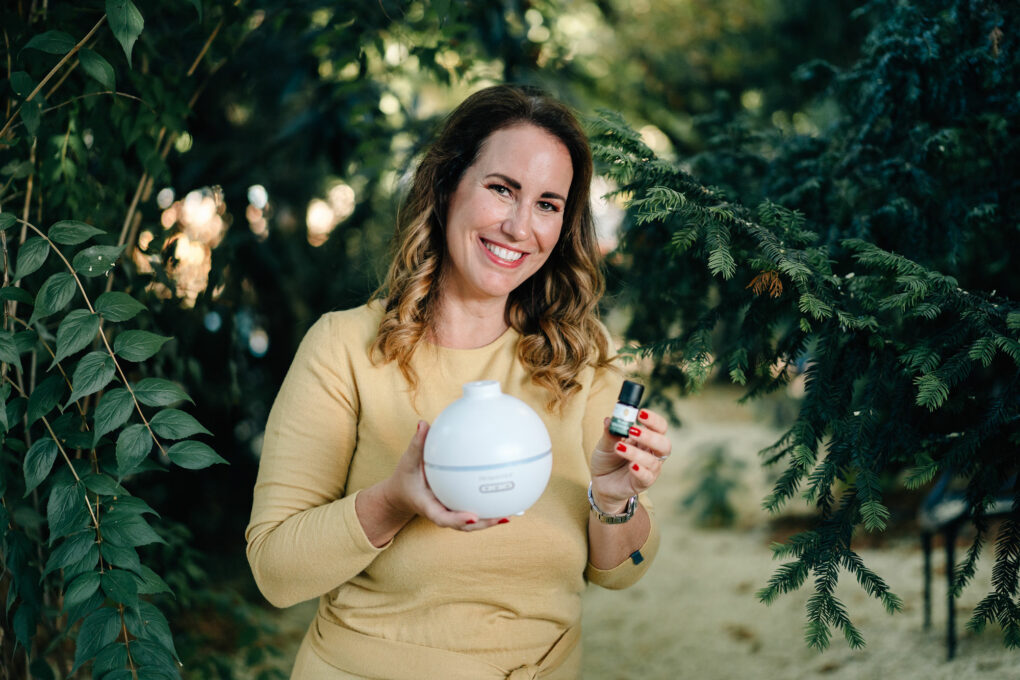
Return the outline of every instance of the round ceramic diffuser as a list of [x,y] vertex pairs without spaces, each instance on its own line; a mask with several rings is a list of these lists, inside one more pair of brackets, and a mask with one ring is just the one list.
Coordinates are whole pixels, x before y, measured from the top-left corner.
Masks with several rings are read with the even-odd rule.
[[499,518],[523,512],[541,497],[549,479],[552,465],[551,442],[543,421],[525,402],[503,393],[498,381],[478,381],[463,384],[463,397],[451,403],[436,417],[427,435],[424,447],[425,476],[435,496],[450,510],[474,512],[481,518]]

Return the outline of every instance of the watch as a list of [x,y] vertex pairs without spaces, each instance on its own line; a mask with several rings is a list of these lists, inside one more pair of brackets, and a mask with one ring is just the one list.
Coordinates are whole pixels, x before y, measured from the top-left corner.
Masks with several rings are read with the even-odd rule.
[[637,504],[637,495],[633,496],[628,500],[623,512],[618,514],[606,513],[599,508],[595,502],[592,492],[592,484],[590,481],[587,494],[589,503],[597,518],[602,524],[621,524],[630,520],[634,515]]

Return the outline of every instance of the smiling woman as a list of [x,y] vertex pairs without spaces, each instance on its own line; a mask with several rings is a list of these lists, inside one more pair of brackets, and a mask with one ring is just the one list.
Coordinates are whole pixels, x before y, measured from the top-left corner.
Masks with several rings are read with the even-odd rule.
[[[623,378],[611,364],[608,334],[595,314],[603,283],[589,203],[592,163],[586,137],[572,114],[560,103],[532,89],[498,85],[472,95],[451,114],[417,170],[396,231],[397,250],[383,290],[364,307],[324,315],[303,340],[267,422],[248,535],[248,555],[256,581],[269,601],[281,607],[319,596],[319,609],[299,651],[292,677],[300,680],[393,679],[578,678],[580,599],[588,580],[609,588],[623,588],[639,580],[657,551],[658,535],[644,491],[653,484],[670,449],[663,417],[645,410],[626,438],[605,429]],[[423,474],[423,450],[430,423],[460,395],[463,384],[489,380],[539,413],[551,441],[552,468],[544,494],[522,516],[494,518],[442,506]],[[519,434],[497,422],[484,422],[495,447]]]
[[[444,322],[440,328],[447,336],[435,338],[442,346],[467,348],[486,344],[500,335],[508,325],[503,313],[510,293],[537,272],[545,264],[559,239],[563,221],[563,210],[573,174],[569,151],[557,137],[532,124],[521,124],[493,132],[484,143],[476,160],[465,172],[451,197],[446,226],[446,244],[450,262],[445,272],[438,312]],[[486,320],[491,326],[482,328],[475,320]],[[496,313],[486,313],[485,308],[494,306]]]

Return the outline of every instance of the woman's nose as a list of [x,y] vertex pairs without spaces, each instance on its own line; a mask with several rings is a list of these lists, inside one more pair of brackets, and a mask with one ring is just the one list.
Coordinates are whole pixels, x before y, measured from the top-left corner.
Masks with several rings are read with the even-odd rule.
[[514,204],[508,214],[504,219],[501,226],[501,232],[516,241],[524,241],[530,236],[530,225],[529,218],[526,211],[519,210]]

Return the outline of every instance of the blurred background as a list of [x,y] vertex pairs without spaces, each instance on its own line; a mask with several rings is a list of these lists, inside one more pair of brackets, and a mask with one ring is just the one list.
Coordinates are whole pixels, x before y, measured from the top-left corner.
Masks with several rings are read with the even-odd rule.
[[[153,311],[152,328],[176,337],[155,359],[155,372],[183,382],[219,453],[231,463],[195,474],[175,469],[155,479],[140,478],[137,491],[172,524],[170,546],[154,550],[178,596],[168,604],[187,678],[283,678],[312,610],[272,611],[254,588],[244,555],[244,538],[264,424],[278,388],[304,332],[324,312],[361,305],[381,282],[398,203],[418,156],[442,117],[469,92],[497,82],[531,83],[547,88],[587,117],[604,108],[619,114],[652,151],[747,206],[768,198],[801,212],[823,243],[858,235],[957,277],[961,285],[1016,299],[1017,202],[1014,197],[1017,120],[1015,8],[995,2],[918,3],[785,0],[360,1],[145,2],[145,27],[129,69],[117,64],[118,88],[147,102],[118,98],[100,118],[88,118],[90,99],[79,103],[89,127],[72,131],[92,178],[63,198],[131,231],[129,271]],[[866,651],[808,652],[803,645],[803,598],[767,609],[753,597],[774,568],[767,545],[803,527],[795,507],[786,524],[759,509],[771,482],[756,456],[791,423],[804,387],[796,384],[743,407],[725,375],[713,376],[700,396],[683,398],[661,371],[656,378],[677,419],[677,451],[656,500],[668,529],[659,562],[635,592],[593,594],[586,618],[587,678],[756,677],[944,677],[938,612],[935,632],[921,633],[917,601],[886,628],[864,627]],[[604,312],[620,342],[659,339],[675,318],[639,306],[628,280],[646,275],[634,253],[616,248],[633,223],[612,184],[602,178],[595,207],[611,285]],[[906,499],[881,553],[906,571],[894,588],[918,595],[921,557],[916,545],[915,498]],[[953,677],[1014,677],[1020,668],[995,632],[971,638]],[[698,308],[708,272],[692,273],[672,287],[677,307]],[[52,22],[87,29],[97,16],[87,2],[83,8],[51,7]],[[128,157],[103,153],[102,140],[113,132],[133,138]],[[943,133],[947,119],[970,121]],[[854,138],[871,151],[846,150]]]

